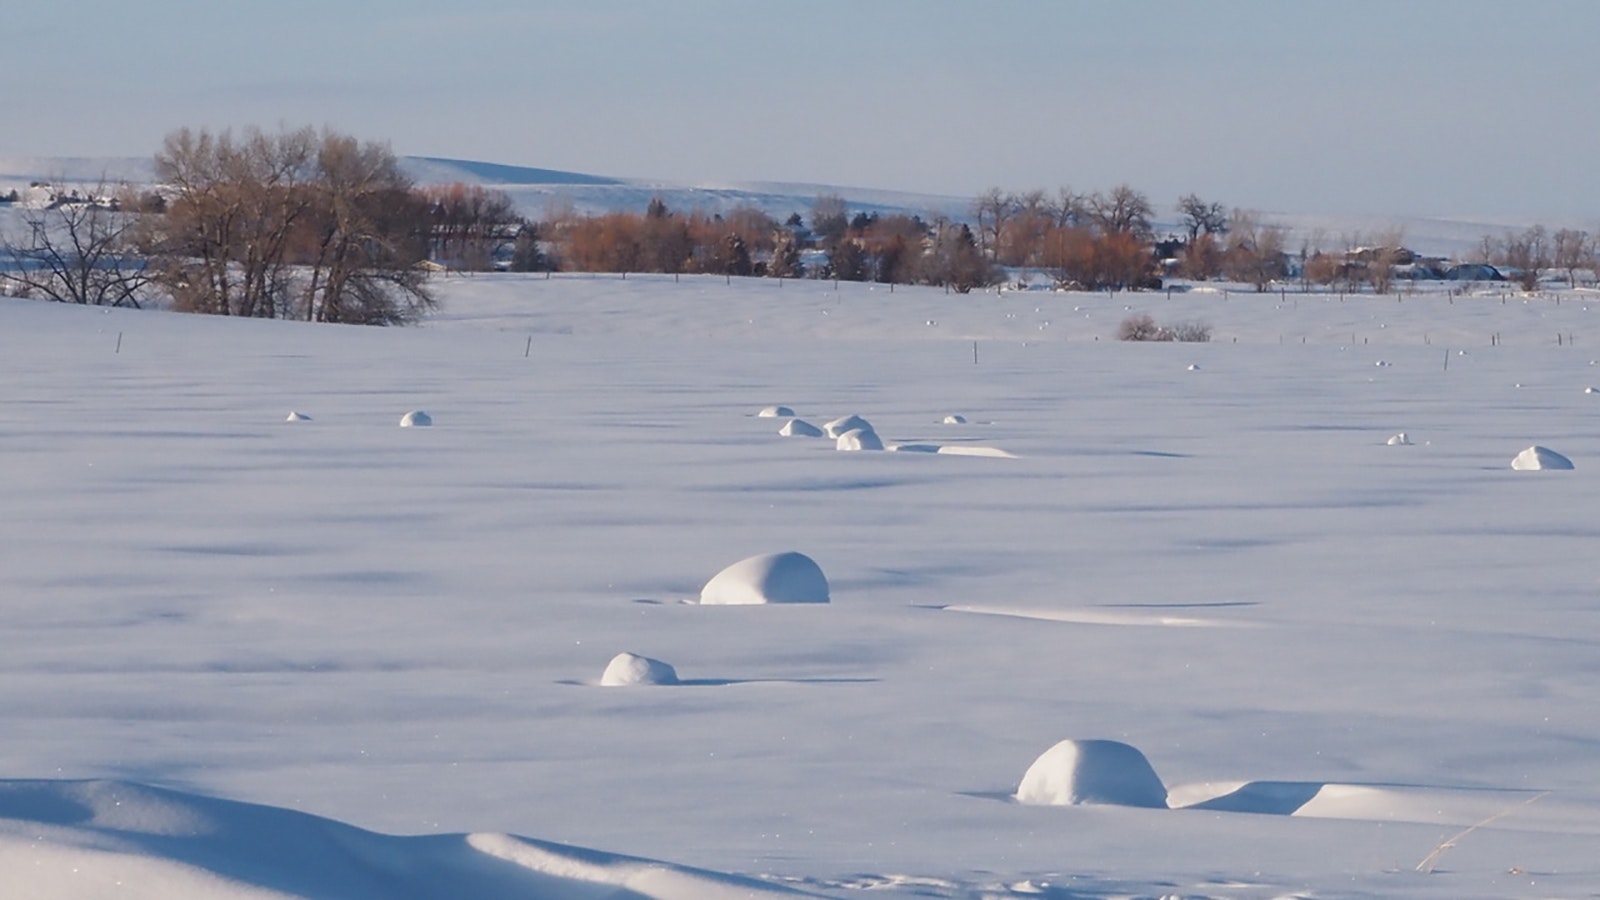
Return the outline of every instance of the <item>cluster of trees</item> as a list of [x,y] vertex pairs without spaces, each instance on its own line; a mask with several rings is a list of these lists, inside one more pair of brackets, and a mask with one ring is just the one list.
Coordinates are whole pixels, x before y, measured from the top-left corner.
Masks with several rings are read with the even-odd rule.
[[431,207],[399,169],[397,159],[387,147],[334,132],[304,128],[271,135],[252,128],[240,137],[184,129],[169,135],[155,158],[157,179],[169,192],[166,213],[141,219],[138,238],[154,276],[178,309],[215,314],[363,324],[394,324],[413,320],[434,303],[419,263],[427,257]]
[[270,134],[254,128],[241,133],[180,130],[168,135],[154,160],[160,190],[142,193],[98,187],[79,202],[54,203],[22,214],[22,240],[5,242],[11,292],[70,303],[136,307],[158,294],[181,310],[226,315],[359,324],[409,323],[435,305],[424,262],[434,257],[485,263],[503,240],[520,238],[521,220],[504,194],[460,186],[419,189],[404,175],[389,147],[332,131],[301,128]]
[[1570,287],[1577,287],[1579,271],[1586,270],[1600,278],[1600,240],[1583,230],[1561,229],[1551,232],[1542,225],[1535,224],[1520,232],[1509,232],[1499,237],[1484,235],[1472,261],[1496,266],[1505,270],[1526,290],[1533,290],[1538,286],[1541,269],[1555,269],[1564,273]]
[[798,212],[782,223],[753,207],[738,207],[724,214],[677,213],[655,198],[643,214],[620,212],[596,216],[558,215],[536,227],[549,249],[551,266],[581,271],[695,273],[943,285],[962,292],[997,282],[998,271],[982,254],[969,226],[947,221],[929,223],[916,216],[858,212],[851,216],[842,197],[819,196],[811,210],[809,227]]
[[[1225,206],[1188,195],[1178,205],[1189,240],[1157,240],[1154,229],[1155,208],[1148,196],[1125,184],[1106,192],[1080,193],[1063,186],[1053,197],[1042,190],[1008,194],[995,187],[976,199],[973,209],[983,251],[1002,266],[1035,268],[1051,273],[1060,287],[1096,290],[1140,288],[1159,285],[1163,254],[1182,252],[1193,267],[1210,270],[1203,277],[1222,273],[1224,262],[1232,262],[1243,272],[1259,267],[1253,258],[1248,266],[1243,256],[1256,253],[1257,233],[1233,229]],[[1237,237],[1233,245],[1221,246],[1220,240],[1233,231]]]

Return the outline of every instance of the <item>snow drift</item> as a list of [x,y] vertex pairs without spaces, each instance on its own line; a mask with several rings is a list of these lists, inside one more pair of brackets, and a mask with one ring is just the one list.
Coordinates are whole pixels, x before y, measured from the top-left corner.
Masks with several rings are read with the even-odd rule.
[[31,900],[75,900],[97,897],[155,900],[189,897],[211,900],[262,900],[272,897],[367,900],[450,897],[456,900],[614,900],[724,900],[808,896],[751,879],[509,835],[491,833],[390,836],[288,809],[197,796],[126,781],[0,781],[0,895]]
[[869,421],[857,415],[848,415],[827,422],[823,427],[824,432],[828,437],[836,439],[847,432],[853,430],[874,431],[873,427]]
[[829,603],[829,584],[819,565],[807,555],[792,551],[750,557],[728,566],[707,582],[701,592],[700,603],[707,605],[740,605],[794,603]]
[[660,685],[677,684],[679,680],[674,667],[662,661],[625,651],[615,656],[604,671],[600,682],[602,686]]
[[781,436],[792,437],[821,437],[824,433],[821,429],[801,419],[795,418],[789,420],[778,432]]
[[1069,740],[1059,742],[1037,758],[1024,775],[1016,793],[1018,802],[1033,805],[1060,805],[1103,804],[1158,808],[1167,808],[1167,790],[1143,753],[1131,745],[1111,740]]
[[1542,470],[1547,469],[1570,470],[1575,468],[1571,460],[1565,456],[1546,447],[1535,445],[1522,451],[1511,461],[1511,468],[1515,470]]
[[842,451],[878,451],[884,449],[884,442],[872,429],[854,428],[839,434],[836,441],[836,449]]

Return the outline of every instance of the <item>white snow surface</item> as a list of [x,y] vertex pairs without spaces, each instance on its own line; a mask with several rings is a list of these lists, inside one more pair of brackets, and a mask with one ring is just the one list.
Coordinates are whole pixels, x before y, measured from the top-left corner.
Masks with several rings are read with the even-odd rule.
[[[1500,285],[1453,296],[1259,295],[1233,288],[1161,294],[975,293],[794,281],[502,276],[440,279],[443,310],[419,328],[379,329],[92,309],[0,298],[0,463],[7,476],[0,663],[0,898],[734,897],[793,890],[826,897],[1572,897],[1600,886],[1600,592],[1593,414],[1594,292],[1522,296]],[[1023,805],[1012,797],[1029,762],[1067,735],[1135,746],[1168,784],[1171,808]],[[831,604],[731,608],[682,603],[723,565],[781,546],[826,562]],[[820,441],[785,440],[751,413],[777,396],[808,412],[859,410],[894,444],[1004,446],[1016,460],[952,459],[929,453],[838,453]],[[662,691],[598,689],[594,667],[625,646],[708,675]],[[1133,311],[1214,326],[1210,345],[1128,344],[1110,338]],[[1528,478],[1505,463],[1532,435],[1581,463],[1561,478]],[[450,424],[421,436],[395,431],[397,413],[421,406]],[[1428,439],[1397,453],[1384,439],[1404,429]],[[938,424],[950,408],[984,424],[957,430]],[[283,428],[288,408],[316,418]]]

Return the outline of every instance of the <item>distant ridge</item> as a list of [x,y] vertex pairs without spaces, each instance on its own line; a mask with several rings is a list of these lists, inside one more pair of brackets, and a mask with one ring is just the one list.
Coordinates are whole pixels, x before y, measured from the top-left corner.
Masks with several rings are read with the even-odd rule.
[[0,157],[0,183],[63,182],[75,184],[94,185],[103,180],[109,183],[126,182],[138,184],[150,183],[154,178],[154,162],[152,156],[139,157]]
[[616,179],[580,173],[486,162],[443,158],[408,156],[401,159],[402,169],[416,181],[428,184],[448,183],[456,181],[489,185],[613,185],[622,183]]

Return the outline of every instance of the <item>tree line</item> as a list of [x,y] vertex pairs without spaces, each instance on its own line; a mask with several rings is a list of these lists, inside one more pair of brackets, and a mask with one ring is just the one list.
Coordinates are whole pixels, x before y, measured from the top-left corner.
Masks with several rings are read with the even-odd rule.
[[[140,191],[105,186],[53,194],[48,205],[32,205],[21,214],[21,236],[0,242],[6,291],[69,303],[138,307],[158,296],[180,311],[369,325],[413,322],[437,304],[428,277],[438,269],[690,273],[934,285],[961,292],[995,284],[1017,269],[1047,273],[1060,289],[1109,290],[1156,288],[1168,277],[1238,280],[1262,290],[1290,279],[1348,290],[1388,291],[1399,274],[1429,271],[1403,244],[1403,231],[1330,238],[1316,231],[1292,250],[1287,229],[1190,193],[1175,202],[1176,228],[1158,235],[1155,206],[1147,195],[1125,184],[1104,192],[988,190],[974,200],[967,220],[851,210],[839,195],[818,196],[805,217],[798,210],[782,222],[749,205],[718,213],[671,210],[657,197],[643,211],[585,215],[559,210],[536,222],[521,216],[506,193],[462,184],[419,187],[406,178],[389,146],[326,130],[174,131],[154,157],[157,187]],[[1581,271],[1597,269],[1600,247],[1586,231],[1533,228],[1484,238],[1472,261],[1498,267],[1532,290],[1544,270],[1559,269],[1575,287]]]
[[597,216],[557,215],[535,225],[547,250],[546,265],[575,271],[689,273],[863,281],[944,286],[963,293],[996,281],[998,271],[981,253],[969,225],[942,219],[927,223],[918,216],[859,212],[851,217],[842,198],[830,194],[818,198],[811,211],[809,226],[797,212],[781,223],[755,207],[741,206],[724,213],[676,213],[656,197],[642,214],[617,212]]

